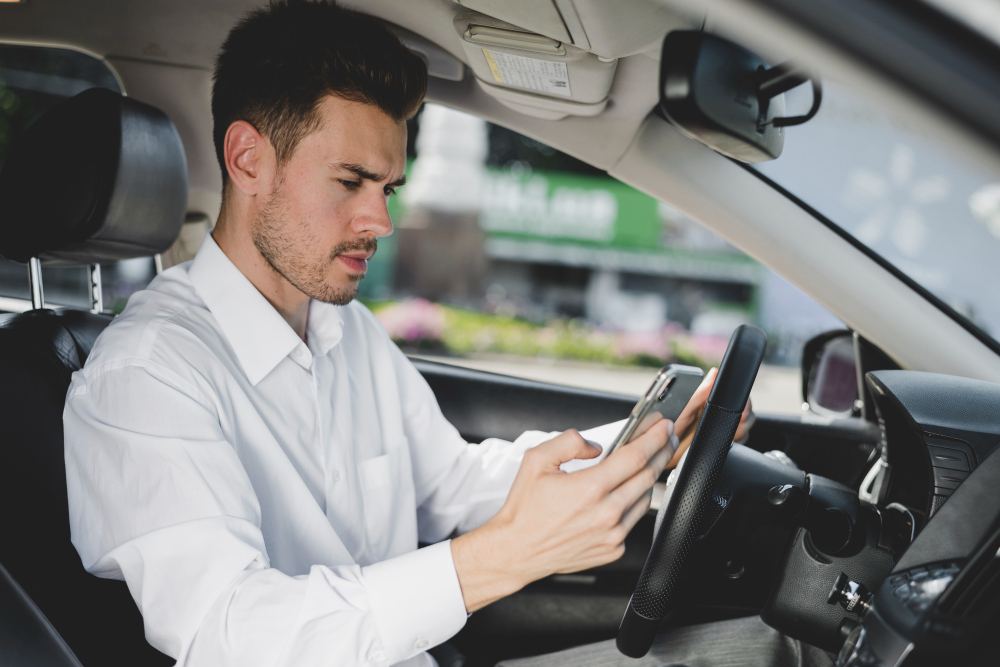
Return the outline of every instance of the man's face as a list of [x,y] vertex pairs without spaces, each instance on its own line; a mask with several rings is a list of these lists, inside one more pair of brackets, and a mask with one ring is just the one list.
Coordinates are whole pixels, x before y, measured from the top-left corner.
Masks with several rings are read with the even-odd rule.
[[327,303],[346,304],[354,298],[367,270],[367,260],[375,251],[377,237],[390,235],[393,229],[387,210],[388,197],[404,181],[406,138],[406,123],[396,121],[374,106],[327,96],[319,104],[320,127],[300,140],[290,159],[278,170],[271,193],[262,201],[251,230],[255,246],[271,267],[307,296]]

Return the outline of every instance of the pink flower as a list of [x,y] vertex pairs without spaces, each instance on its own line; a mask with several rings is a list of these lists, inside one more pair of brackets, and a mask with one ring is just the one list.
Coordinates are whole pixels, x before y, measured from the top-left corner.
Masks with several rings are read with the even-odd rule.
[[618,356],[625,358],[638,355],[645,355],[666,360],[672,357],[672,349],[664,332],[632,333],[624,332],[617,335],[616,348]]
[[407,343],[440,340],[445,328],[445,313],[443,308],[424,299],[410,299],[388,306],[379,310],[376,315],[393,340]]

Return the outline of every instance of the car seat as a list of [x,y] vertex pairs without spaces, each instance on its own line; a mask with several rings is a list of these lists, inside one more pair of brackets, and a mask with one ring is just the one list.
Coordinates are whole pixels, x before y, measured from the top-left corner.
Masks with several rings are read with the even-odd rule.
[[[124,582],[100,579],[87,573],[70,541],[63,445],[62,409],[72,373],[82,367],[96,339],[112,318],[100,311],[99,263],[152,255],[167,248],[178,235],[187,207],[187,168],[183,146],[174,124],[161,111],[108,90],[94,88],[60,103],[41,117],[14,141],[0,175],[0,256],[29,265],[34,310],[3,318],[0,327],[0,562],[59,633],[84,665],[168,665],[174,662],[145,642],[141,615]],[[44,309],[40,266],[91,266],[93,312],[73,309]]]

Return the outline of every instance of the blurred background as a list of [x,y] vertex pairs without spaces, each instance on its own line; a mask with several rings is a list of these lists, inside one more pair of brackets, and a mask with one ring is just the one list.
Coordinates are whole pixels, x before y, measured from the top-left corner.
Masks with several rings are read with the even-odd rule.
[[769,335],[768,357],[754,396],[758,410],[800,413],[802,401],[798,368],[803,343],[814,335],[843,325],[800,291],[684,214],[543,143],[460,112],[427,104],[410,124],[408,183],[389,204],[396,232],[380,242],[360,291],[361,299],[377,314],[394,339],[411,354],[503,373],[630,394],[643,392],[657,369],[670,361],[708,368],[719,363],[733,329],[745,322],[762,327]]
[[[547,145],[480,119],[428,103],[409,124],[408,183],[389,203],[396,233],[380,241],[358,295],[408,354],[524,377],[634,395],[643,392],[661,365],[675,362],[708,368],[719,363],[733,329],[744,322],[762,327],[769,336],[767,359],[752,396],[758,411],[800,413],[802,401],[798,366],[804,341],[816,334],[843,325],[800,291],[684,214]],[[96,85],[120,91],[119,81],[102,62],[82,53],[60,49],[0,45],[0,164],[10,141],[41,113],[60,100]],[[130,295],[154,278],[158,268],[192,257],[211,220],[189,220],[181,240],[163,258],[137,259],[103,267],[105,307],[120,313]],[[46,303],[88,307],[86,269],[44,269]],[[25,266],[0,259],[0,310],[24,309],[29,287]]]

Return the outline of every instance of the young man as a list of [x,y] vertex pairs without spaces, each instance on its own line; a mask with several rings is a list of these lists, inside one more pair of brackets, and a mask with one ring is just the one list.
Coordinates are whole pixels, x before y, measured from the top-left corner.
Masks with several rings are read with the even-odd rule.
[[[165,271],[107,328],[69,390],[65,412],[66,458],[72,538],[89,572],[125,580],[142,612],[148,642],[184,665],[432,665],[426,650],[456,634],[471,612],[551,573],[576,571],[616,560],[627,532],[648,509],[650,488],[678,446],[672,423],[663,421],[597,466],[567,475],[559,464],[600,453],[577,433],[527,434],[514,443],[491,441],[469,446],[443,417],[429,388],[367,309],[352,300],[379,238],[393,232],[385,202],[405,180],[406,119],[415,113],[427,87],[425,65],[375,20],[328,4],[288,1],[253,11],[231,31],[218,58],[212,102],[217,155],[224,175],[224,203],[216,226],[193,261]],[[677,426],[687,430],[697,410],[693,405]]]

